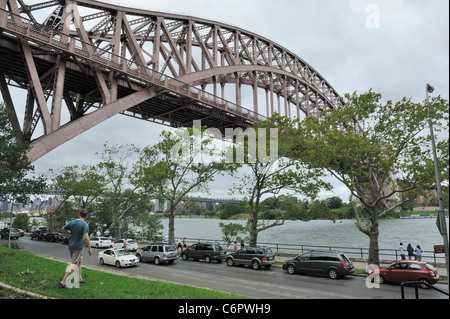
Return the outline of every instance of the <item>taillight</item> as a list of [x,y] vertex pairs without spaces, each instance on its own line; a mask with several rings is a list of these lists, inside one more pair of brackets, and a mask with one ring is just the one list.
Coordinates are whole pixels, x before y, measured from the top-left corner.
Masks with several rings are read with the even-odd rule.
[[213,255],[217,255],[217,252],[215,251],[213,251]]
[[264,261],[265,259],[266,261],[267,257],[265,255],[262,257]]
[[346,265],[345,263],[341,261],[340,263],[345,269]]

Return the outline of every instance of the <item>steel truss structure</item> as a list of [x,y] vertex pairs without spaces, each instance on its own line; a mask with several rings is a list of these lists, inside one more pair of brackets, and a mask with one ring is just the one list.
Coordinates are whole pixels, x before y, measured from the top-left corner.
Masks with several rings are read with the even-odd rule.
[[[16,128],[24,140],[31,143],[30,159],[34,161],[57,147],[96,125],[118,114],[122,114],[174,127],[191,127],[194,120],[201,120],[203,125],[220,129],[246,127],[276,113],[291,117],[318,116],[343,105],[340,96],[324,78],[302,59],[276,43],[251,32],[225,24],[193,17],[133,9],[90,0],[57,0],[28,4],[23,0],[0,0],[0,87],[5,104],[14,111]],[[23,110],[15,103],[15,88],[26,90],[26,100]],[[18,119],[23,112],[23,121]]]

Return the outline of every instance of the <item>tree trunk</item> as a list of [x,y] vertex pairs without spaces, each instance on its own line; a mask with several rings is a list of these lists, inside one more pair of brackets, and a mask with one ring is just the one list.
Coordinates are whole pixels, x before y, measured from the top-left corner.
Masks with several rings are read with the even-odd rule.
[[250,240],[249,245],[254,247],[255,246],[257,245],[258,229],[257,231],[258,219],[258,214],[257,210],[256,212],[252,209],[251,213],[250,214],[248,229],[249,229]]
[[379,266],[380,264],[379,255],[379,251],[378,234],[372,233],[369,236],[370,241],[369,246],[369,253],[368,264],[372,265],[376,265]]
[[173,206],[171,204],[169,211],[169,236],[169,242],[171,243],[175,243],[175,207],[171,207]]
[[368,236],[370,241],[369,244],[369,254],[368,263],[372,265],[376,265],[378,266],[380,265],[379,254],[379,228],[378,215],[378,211],[377,209],[373,209],[371,213],[370,220],[371,224]]
[[116,239],[120,239],[121,238],[120,227],[120,220],[118,216],[113,216],[113,220],[114,220],[113,224],[115,229]]

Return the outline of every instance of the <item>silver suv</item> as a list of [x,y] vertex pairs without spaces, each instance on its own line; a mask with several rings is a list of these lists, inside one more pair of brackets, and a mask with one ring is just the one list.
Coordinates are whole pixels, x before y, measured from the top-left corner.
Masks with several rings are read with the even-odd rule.
[[174,261],[178,259],[178,253],[175,246],[167,244],[161,243],[153,243],[137,251],[136,255],[139,259],[140,262],[147,261],[153,262],[157,265],[163,262],[173,263]]
[[[1,230],[1,238],[9,239],[8,238],[10,237],[12,239],[17,239],[21,236],[20,235],[19,231],[15,228],[7,229],[9,228],[5,228]],[[9,235],[9,232],[11,232],[11,235]]]

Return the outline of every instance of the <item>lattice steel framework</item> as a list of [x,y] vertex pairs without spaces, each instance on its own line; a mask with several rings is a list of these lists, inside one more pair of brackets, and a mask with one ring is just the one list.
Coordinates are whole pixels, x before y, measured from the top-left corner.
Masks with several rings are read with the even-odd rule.
[[[221,23],[192,17],[126,8],[89,0],[58,0],[29,4],[22,0],[0,0],[0,86],[4,102],[14,111],[16,128],[25,141],[31,142],[30,160],[34,161],[70,139],[115,115],[122,114],[175,127],[192,126],[193,120],[202,120],[202,125],[223,129],[229,127],[245,127],[275,113],[291,117],[318,116],[343,105],[340,96],[322,76],[296,55],[273,42],[254,33]],[[27,94],[24,111],[18,110],[12,86],[26,90]],[[22,113],[24,120],[20,123],[19,118]],[[61,115],[68,113],[67,120]]]

